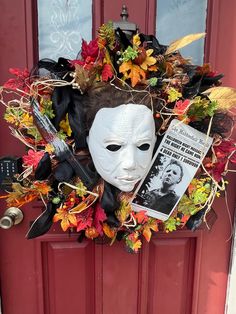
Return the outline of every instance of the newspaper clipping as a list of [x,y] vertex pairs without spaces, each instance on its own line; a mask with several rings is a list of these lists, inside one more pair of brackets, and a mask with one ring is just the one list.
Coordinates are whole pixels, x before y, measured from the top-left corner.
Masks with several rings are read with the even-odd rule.
[[156,152],[146,177],[140,183],[134,194],[134,198],[131,205],[135,211],[146,210],[149,216],[165,221],[172,213],[197,171],[212,142],[212,138],[183,123],[176,119],[174,119],[171,123],[160,144]]

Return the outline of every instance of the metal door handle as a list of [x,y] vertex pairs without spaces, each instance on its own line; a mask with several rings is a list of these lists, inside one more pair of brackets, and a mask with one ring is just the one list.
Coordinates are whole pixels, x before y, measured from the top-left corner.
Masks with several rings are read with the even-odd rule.
[[23,215],[22,211],[18,208],[14,207],[10,207],[5,211],[3,216],[0,220],[0,227],[4,229],[9,229],[13,226],[20,223],[23,219]]

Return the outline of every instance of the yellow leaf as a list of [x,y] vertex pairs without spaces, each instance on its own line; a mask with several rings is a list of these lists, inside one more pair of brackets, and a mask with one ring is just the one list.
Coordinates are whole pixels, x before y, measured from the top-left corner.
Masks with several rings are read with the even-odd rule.
[[22,125],[26,127],[29,127],[33,125],[33,116],[30,116],[29,113],[25,113],[22,117],[20,122],[21,124]]
[[141,248],[142,244],[143,243],[139,240],[138,240],[133,244],[132,249],[136,252],[138,252],[138,249]]
[[190,34],[179,39],[171,43],[167,49],[165,53],[165,55],[171,54],[172,53],[182,48],[199,39],[204,37],[207,34],[203,33],[198,33],[194,34]]
[[50,144],[47,144],[45,147],[45,152],[49,152],[47,153],[51,154],[55,151],[54,147]]
[[150,57],[146,57],[145,61],[139,66],[144,70],[147,70],[149,66],[151,66],[155,64],[157,60],[153,57],[149,56]]
[[68,135],[66,136],[71,136],[72,132],[71,128],[70,127],[68,116],[68,115],[67,113],[65,119],[60,121],[59,125],[62,130]]
[[133,36],[133,45],[137,46],[137,47],[141,45],[141,42],[139,34],[137,34]]
[[124,223],[130,215],[130,214],[132,210],[130,203],[124,200],[122,200],[121,203],[120,208],[117,210],[116,215],[118,219],[121,223]]
[[236,89],[229,87],[213,87],[203,92],[203,94],[207,94],[210,100],[213,101],[217,101],[219,110],[220,109],[224,109],[227,110],[231,108],[236,105]]

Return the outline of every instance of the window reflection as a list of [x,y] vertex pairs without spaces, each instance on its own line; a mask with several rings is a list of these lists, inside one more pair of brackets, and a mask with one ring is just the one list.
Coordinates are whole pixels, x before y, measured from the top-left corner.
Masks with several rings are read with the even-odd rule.
[[[207,0],[157,0],[157,12],[156,31],[156,35],[158,39],[161,44],[168,44],[177,39],[186,35],[193,33],[201,33],[206,31],[206,20]],[[204,38],[203,38],[180,50],[184,57],[191,57],[193,64],[202,64],[204,55]]]

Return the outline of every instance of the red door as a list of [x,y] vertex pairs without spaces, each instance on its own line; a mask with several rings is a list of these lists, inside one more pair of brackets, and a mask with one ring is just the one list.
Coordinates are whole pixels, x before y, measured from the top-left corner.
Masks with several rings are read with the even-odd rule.
[[[25,235],[32,220],[40,214],[40,209],[37,205],[24,207],[24,219],[22,223],[8,230],[0,230],[1,301],[3,314],[48,314],[77,313],[115,314],[122,313],[157,314],[223,314],[224,310],[229,259],[231,226],[228,211],[222,198],[213,206],[219,217],[211,231],[201,230],[194,233],[184,230],[169,234],[159,234],[152,239],[150,244],[144,244],[141,253],[133,255],[126,252],[122,244],[107,245],[97,244],[87,241],[78,244],[76,236],[63,234],[55,227],[46,235],[33,240],[26,240]],[[0,4],[1,14],[1,37],[0,84],[8,78],[8,67],[31,67],[36,59],[34,53],[36,46],[35,1],[19,0],[2,0]],[[206,50],[207,58],[213,62],[214,67],[226,74],[225,84],[236,87],[235,77],[236,63],[234,59],[236,48],[236,36],[233,36],[234,11],[236,4],[233,0],[229,0],[227,4],[219,1],[209,1],[208,9],[208,30]],[[130,0],[126,2],[130,11],[130,19],[137,22],[142,31],[150,33],[154,30],[155,20],[155,1],[144,0],[139,2]],[[121,1],[112,2],[108,0],[94,0],[94,25],[97,26],[103,22],[113,18],[117,20],[121,5]],[[12,138],[3,120],[1,120],[0,155],[20,155],[25,148]],[[228,192],[229,198],[229,207],[232,213],[235,197],[234,186],[236,179],[230,177],[231,184]],[[0,212],[1,216],[5,209],[2,205]]]

